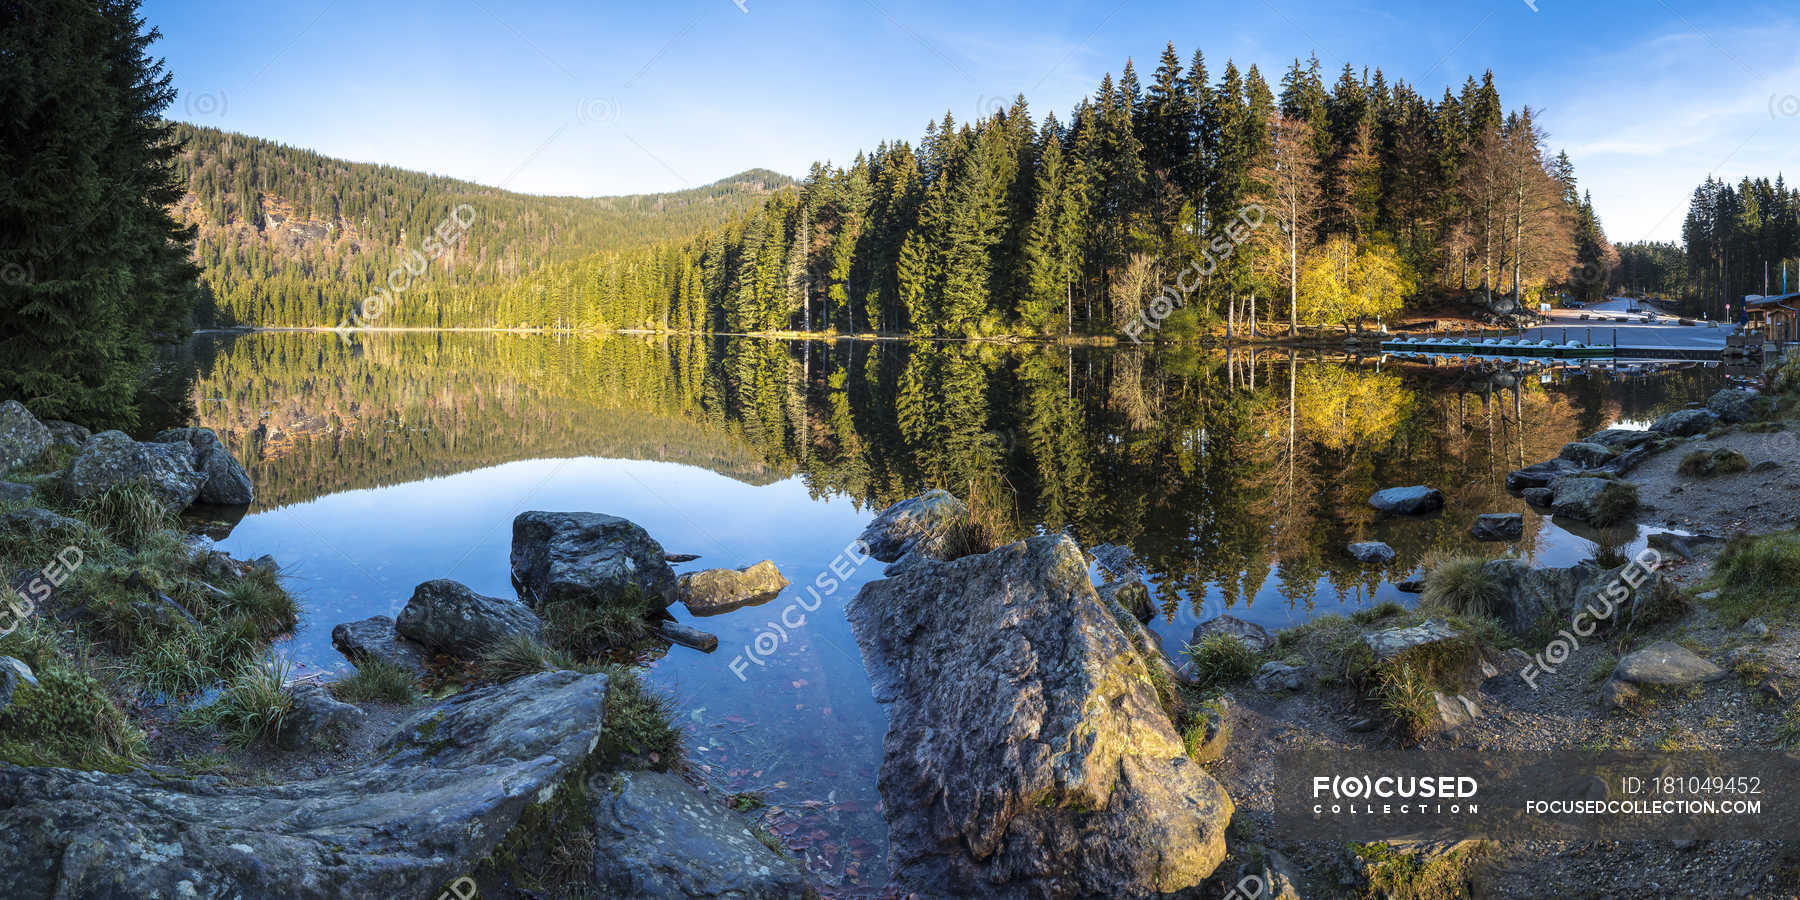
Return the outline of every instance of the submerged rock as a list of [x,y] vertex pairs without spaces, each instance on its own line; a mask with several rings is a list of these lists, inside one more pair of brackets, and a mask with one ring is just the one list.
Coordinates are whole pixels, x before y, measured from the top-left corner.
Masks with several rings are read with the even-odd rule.
[[63,491],[70,499],[81,500],[99,496],[114,487],[141,481],[147,485],[170,513],[180,513],[199,497],[204,477],[193,469],[191,448],[184,445],[136,442],[121,431],[106,431],[92,437],[70,462],[64,478]]
[[859,538],[872,558],[885,563],[895,562],[915,550],[932,559],[941,558],[943,541],[951,525],[969,512],[964,503],[942,489],[935,489],[897,503],[884,510],[864,529]]
[[394,629],[400,636],[416,642],[427,649],[466,659],[478,658],[488,646],[515,635],[542,638],[543,625],[535,613],[520,600],[481,595],[454,580],[438,579],[419,584],[394,623]]
[[431,898],[448,882],[470,873],[495,850],[528,808],[548,798],[588,755],[599,738],[607,691],[607,677],[562,671],[538,674],[465,693],[412,716],[368,763],[336,775],[279,784],[243,786],[162,778],[145,772],[114,774],[0,764],[0,832],[0,876],[12,897],[252,897],[333,898],[340,897]]
[[1191,760],[1158,700],[1147,670],[1114,612],[1098,601],[1081,551],[1066,536],[1044,535],[950,562],[927,561],[863,587],[846,612],[872,678],[875,696],[890,712],[880,779],[894,870],[901,879],[937,894],[966,896],[1093,895],[1144,897],[1196,888],[1225,857],[1224,830],[1234,808],[1221,787]]
[[196,502],[219,505],[245,505],[254,501],[254,490],[250,477],[242,465],[219,440],[215,432],[208,428],[190,427],[164,430],[155,436],[154,443],[186,444],[192,449],[191,466],[203,478]]
[[35,418],[24,405],[16,400],[10,400],[0,403],[0,474],[36,460],[52,445],[53,439],[50,430]]
[[764,561],[739,569],[711,569],[680,575],[678,580],[681,599],[688,612],[697,616],[715,615],[743,607],[767,602],[777,597],[790,583],[771,560]]
[[1398,557],[1395,552],[1388,544],[1378,541],[1353,542],[1348,546],[1347,551],[1351,557],[1366,564],[1384,564],[1392,562]]
[[745,828],[738,815],[672,773],[640,771],[619,774],[610,791],[600,792],[595,803],[596,848],[593,859],[594,886],[606,897],[713,898],[800,898],[807,893],[807,883],[795,863],[765,846]]
[[1515,541],[1522,538],[1524,525],[1522,515],[1515,513],[1487,513],[1478,515],[1471,529],[1471,535],[1475,540],[1487,542],[1496,541]]
[[601,513],[528,511],[515,516],[510,560],[513,579],[521,594],[535,610],[566,601],[594,608],[628,607],[628,611],[643,615],[662,612],[678,598],[677,580],[662,547],[639,526],[629,520]]
[[1682,437],[1708,432],[1720,424],[1720,418],[1708,409],[1684,409],[1664,415],[1656,420],[1650,427],[1650,431]]
[[332,645],[354,665],[360,665],[364,660],[373,659],[390,664],[420,677],[428,672],[427,660],[429,653],[425,647],[396,633],[393,620],[385,616],[375,616],[361,621],[339,624],[331,632]]
[[1424,486],[1388,488],[1378,491],[1370,497],[1369,504],[1382,512],[1394,514],[1417,515],[1439,510],[1444,506],[1444,498],[1441,492],[1436,489]]

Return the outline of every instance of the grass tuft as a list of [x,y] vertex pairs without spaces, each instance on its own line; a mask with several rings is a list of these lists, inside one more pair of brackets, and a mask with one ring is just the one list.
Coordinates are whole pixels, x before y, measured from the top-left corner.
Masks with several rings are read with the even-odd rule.
[[1408,662],[1381,667],[1371,697],[1393,722],[1398,733],[1406,739],[1416,742],[1427,734],[1435,709],[1434,690],[1428,678]]
[[403,705],[415,702],[418,696],[412,674],[403,668],[376,658],[364,658],[357,664],[353,673],[330,684],[328,690],[338,700],[348,702],[362,702],[373,701]]
[[491,681],[502,682],[556,668],[567,668],[567,659],[528,634],[512,634],[488,646],[478,662],[481,672]]
[[1800,603],[1800,532],[1786,532],[1755,537],[1740,536],[1728,543],[1714,569],[1711,582],[1718,594],[1706,603],[1729,625],[1737,626],[1758,615],[1771,623],[1792,619]]
[[1696,450],[1683,457],[1678,470],[1681,475],[1693,477],[1708,477],[1721,474],[1730,474],[1745,471],[1750,466],[1747,458],[1740,452],[1727,448],[1721,448],[1710,451]]
[[135,549],[144,546],[155,534],[176,527],[176,516],[167,508],[154,490],[142,481],[115,485],[103,493],[85,500],[79,505],[78,516],[110,537],[124,548]]
[[640,763],[659,770],[678,769],[684,756],[682,731],[674,724],[675,703],[672,697],[654,690],[645,683],[638,668],[614,664],[605,669],[609,679],[606,711],[599,744],[596,751],[600,759],[610,764]]
[[1221,686],[1243,681],[1255,673],[1259,664],[1259,656],[1244,640],[1232,634],[1213,633],[1204,636],[1199,643],[1186,645],[1185,651],[1191,660],[1192,670],[1198,686],[1203,689]]
[[243,746],[275,738],[293,707],[294,697],[288,678],[292,668],[291,662],[279,657],[257,665],[246,666],[221,693],[214,703],[190,712],[184,717],[192,724],[220,728],[232,744]]
[[1460,615],[1485,616],[1491,615],[1501,599],[1501,587],[1484,569],[1486,558],[1471,556],[1459,556],[1446,559],[1435,566],[1425,575],[1421,603],[1449,613]]

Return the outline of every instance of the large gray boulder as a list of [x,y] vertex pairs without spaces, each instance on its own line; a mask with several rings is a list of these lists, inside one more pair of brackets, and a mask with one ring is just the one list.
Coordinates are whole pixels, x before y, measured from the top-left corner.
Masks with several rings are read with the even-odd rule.
[[1385,513],[1406,515],[1417,515],[1431,512],[1441,509],[1444,504],[1444,498],[1441,492],[1436,489],[1425,486],[1410,486],[1384,489],[1378,491],[1370,497],[1369,502],[1371,506]]
[[1628,513],[1636,508],[1636,489],[1628,483],[1606,478],[1582,476],[1566,476],[1551,483],[1552,496],[1551,509],[1555,515],[1598,525],[1610,525],[1619,520],[1621,510]]
[[412,716],[364,765],[321,778],[268,785],[233,786],[212,778],[178,780],[142,772],[120,774],[0,765],[0,833],[0,872],[8,896],[87,898],[137,897],[200,898],[284,897],[305,900],[348,897],[435,898],[448,882],[471,873],[503,840],[527,809],[550,798],[579,767],[600,737],[607,692],[607,677],[559,670],[465,693]]
[[1224,832],[1234,807],[1219,784],[1191,760],[1159,702],[1147,668],[1121,627],[1120,616],[1101,603],[1089,581],[1083,553],[1066,535],[1043,535],[950,562],[926,561],[863,587],[846,612],[889,722],[879,783],[890,832],[891,860],[898,877],[938,896],[1149,896],[1192,889],[1204,882],[1225,857]]
[[334,746],[361,726],[367,715],[359,707],[336,700],[321,684],[307,681],[293,687],[293,707],[283,719],[275,741],[281,749],[293,751],[309,748]]
[[914,550],[929,558],[940,558],[943,541],[951,524],[966,515],[968,511],[964,503],[942,489],[936,489],[894,504],[883,511],[864,529],[859,538],[870,557],[882,562],[895,562]]
[[1624,451],[1640,446],[1655,439],[1658,434],[1644,429],[1609,428],[1584,438],[1583,443],[1596,444],[1607,447],[1615,451]]
[[246,505],[254,500],[254,490],[250,477],[242,465],[219,440],[215,432],[208,428],[189,427],[164,430],[155,436],[154,443],[186,444],[192,449],[191,465],[203,479],[197,501],[217,505]]
[[98,496],[115,487],[141,481],[149,487],[168,511],[178,514],[198,499],[205,478],[193,468],[191,447],[181,444],[136,442],[122,432],[114,430],[95,435],[86,442],[70,462],[64,478],[63,491],[67,497],[77,500]]
[[1650,431],[1682,437],[1709,432],[1720,424],[1720,418],[1709,409],[1684,409],[1664,415],[1653,422]]
[[690,613],[697,616],[715,615],[746,606],[755,605],[774,599],[789,583],[771,560],[764,561],[739,569],[708,569],[679,576],[678,583],[682,602]]
[[522,597],[535,609],[568,601],[594,608],[628,607],[627,611],[646,615],[663,611],[679,597],[677,580],[661,545],[632,521],[602,513],[527,511],[514,518],[510,560],[512,578]]
[[1506,488],[1511,491],[1522,491],[1530,489],[1547,487],[1560,478],[1582,470],[1580,464],[1559,457],[1522,468],[1511,472],[1506,477]]
[[1770,400],[1753,390],[1728,388],[1719,391],[1710,397],[1706,408],[1725,423],[1742,423],[1765,416],[1771,405]]
[[1349,543],[1347,550],[1350,556],[1360,562],[1367,564],[1386,564],[1395,561],[1397,554],[1390,545],[1379,541],[1365,541]]
[[59,420],[44,420],[43,425],[49,430],[54,445],[72,448],[79,448],[93,433],[87,428],[78,424]]
[[374,616],[367,619],[338,625],[332,629],[331,638],[333,646],[354,665],[360,666],[371,659],[391,665],[420,677],[428,673],[429,649],[413,641],[397,634],[394,621],[386,616]]
[[36,419],[23,404],[15,400],[9,400],[0,404],[0,474],[34,461],[52,445],[53,437],[49,429]]
[[1573,462],[1585,468],[1599,467],[1617,456],[1617,451],[1607,445],[1585,442],[1573,442],[1564,445],[1559,454],[1559,458]]
[[482,595],[453,580],[437,579],[420,584],[395,620],[394,629],[399,636],[413,641],[428,649],[467,659],[479,657],[490,645],[516,634],[541,639],[543,628],[541,620],[526,604],[514,598],[499,598]]
[[[1531,633],[1538,622],[1554,622],[1559,629],[1568,626],[1577,610],[1587,609],[1601,627],[1634,620],[1640,611],[1666,607],[1680,590],[1672,582],[1635,561],[1607,570],[1589,560],[1566,567],[1534,567],[1518,559],[1496,559],[1483,564],[1482,573],[1494,586],[1497,602],[1492,614],[1511,632],[1523,636]],[[1626,593],[1620,594],[1615,585],[1621,585]]]
[[1214,634],[1222,634],[1238,638],[1253,651],[1260,653],[1274,646],[1276,642],[1275,637],[1264,626],[1234,617],[1228,614],[1223,614],[1207,620],[1195,626],[1190,639],[1191,644],[1198,645],[1207,637]]
[[593,865],[594,886],[606,897],[709,898],[756,900],[763,898],[802,898],[807,892],[806,880],[794,862],[765,846],[746,829],[739,816],[674,773],[624,772],[597,794],[594,810],[596,847]]
[[1612,675],[1613,679],[1636,685],[1683,686],[1720,679],[1726,675],[1725,670],[1671,641],[1659,641],[1648,646],[1625,655],[1619,661]]

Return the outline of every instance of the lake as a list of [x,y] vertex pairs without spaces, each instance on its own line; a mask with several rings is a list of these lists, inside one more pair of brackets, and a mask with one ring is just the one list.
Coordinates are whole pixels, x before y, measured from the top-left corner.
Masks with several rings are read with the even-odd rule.
[[[215,429],[251,470],[259,500],[218,541],[234,557],[275,556],[306,611],[303,626],[277,648],[305,670],[345,670],[328,637],[334,624],[400,611],[418,582],[450,577],[486,594],[509,595],[510,520],[527,509],[599,511],[635,520],[671,552],[701,555],[677,571],[773,560],[794,585],[772,603],[694,621],[678,604],[670,611],[721,638],[713,655],[676,647],[651,663],[654,682],[677,697],[695,768],[720,793],[761,792],[763,821],[826,883],[856,893],[885,881],[885,832],[876,784],[884,725],[841,608],[882,566],[846,564],[841,554],[880,507],[935,486],[975,498],[1027,530],[1069,531],[1085,548],[1112,542],[1132,549],[1162,610],[1151,627],[1176,652],[1198,622],[1224,611],[1274,628],[1407,595],[1393,588],[1433,552],[1508,552],[1547,564],[1572,564],[1604,545],[1635,550],[1643,531],[1563,528],[1504,491],[1506,472],[1555,455],[1563,443],[1615,423],[1637,424],[1707,396],[1724,382],[1716,368],[1513,370],[1493,365],[1433,366],[1315,351],[1158,351],[1025,345],[447,333],[267,333],[197,336],[173,366],[190,380],[176,416]],[[1445,491],[1447,510],[1425,519],[1384,520],[1366,502],[1379,487],[1425,483]],[[1476,545],[1467,535],[1475,514],[1524,512],[1527,536],[1515,545]],[[1399,560],[1383,568],[1355,563],[1344,546],[1363,539],[1388,541]]]

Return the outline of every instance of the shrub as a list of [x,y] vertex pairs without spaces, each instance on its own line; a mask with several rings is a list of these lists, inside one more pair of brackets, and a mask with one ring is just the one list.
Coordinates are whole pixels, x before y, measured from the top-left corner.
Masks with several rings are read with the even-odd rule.
[[1715,567],[1711,581],[1718,595],[1707,602],[1729,625],[1737,626],[1755,615],[1774,622],[1789,619],[1800,604],[1800,532],[1786,532],[1752,538],[1741,536],[1728,543]]
[[1234,635],[1222,633],[1205,635],[1199,643],[1187,645],[1185,649],[1191,661],[1195,678],[1201,688],[1209,688],[1238,682],[1248,678],[1256,672],[1259,662],[1258,654],[1242,639]]
[[411,704],[417,699],[412,673],[400,667],[376,658],[366,657],[358,662],[353,673],[330,684],[328,690],[337,699],[349,702],[375,701],[398,704]]
[[1484,569],[1487,560],[1481,557],[1461,556],[1447,559],[1439,563],[1425,575],[1421,603],[1454,614],[1484,616],[1491,615],[1501,599],[1501,587]]
[[284,658],[277,658],[258,665],[245,666],[212,704],[190,712],[186,717],[190,723],[219,728],[233,744],[243,746],[276,737],[293,707],[294,695],[288,680],[292,664]]

